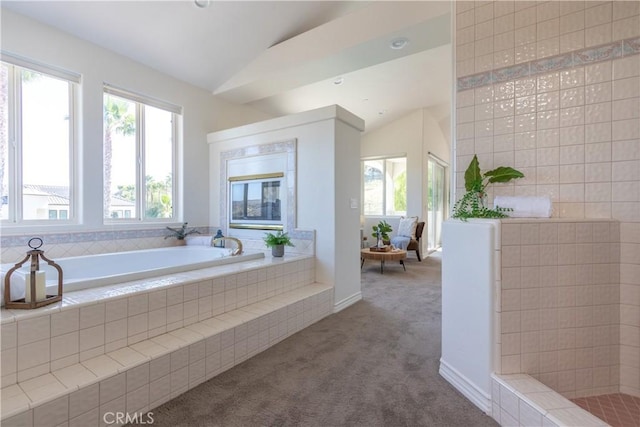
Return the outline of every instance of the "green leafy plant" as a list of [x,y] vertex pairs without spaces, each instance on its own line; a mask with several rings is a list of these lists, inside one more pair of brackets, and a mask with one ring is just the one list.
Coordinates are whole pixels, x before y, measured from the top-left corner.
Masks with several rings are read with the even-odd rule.
[[289,246],[293,247],[295,245],[291,241],[290,237],[285,233],[281,231],[277,231],[276,233],[265,233],[265,237],[263,239],[267,247],[270,248],[281,245]]
[[486,189],[489,184],[496,183],[505,183],[518,178],[523,178],[524,174],[516,169],[509,167],[501,167],[488,171],[483,174],[480,169],[479,162],[475,154],[465,173],[465,185],[466,193],[454,205],[452,217],[455,218],[465,220],[469,218],[504,218],[511,209],[496,206],[493,210],[484,206],[484,199],[486,195]]
[[391,226],[386,222],[386,221],[382,220],[376,225],[372,226],[373,234],[372,232],[372,237],[376,238],[377,240],[378,234],[379,234],[382,239],[386,241],[390,240],[389,234],[393,231]]
[[188,223],[184,222],[180,228],[165,227],[172,232],[164,237],[166,239],[171,237],[175,237],[179,240],[184,240],[187,235],[194,234],[199,234],[201,233],[194,228],[188,228]]

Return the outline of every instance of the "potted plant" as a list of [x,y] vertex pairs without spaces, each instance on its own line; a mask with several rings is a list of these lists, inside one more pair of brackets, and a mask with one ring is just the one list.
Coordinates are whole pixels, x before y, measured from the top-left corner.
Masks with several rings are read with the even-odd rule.
[[175,237],[179,241],[184,242],[185,237],[191,234],[199,234],[201,233],[194,228],[188,228],[188,223],[184,222],[180,228],[165,227],[171,232],[164,237],[166,239],[171,237]]
[[294,245],[291,241],[290,237],[285,233],[281,231],[277,231],[276,233],[266,233],[263,239],[265,243],[268,248],[272,248],[272,256],[277,257],[282,257],[284,254],[284,246],[289,246],[293,247]]
[[504,218],[511,209],[503,208],[497,206],[493,209],[490,209],[485,206],[486,188],[490,183],[505,183],[515,179],[524,177],[523,173],[511,167],[501,167],[482,173],[478,162],[477,155],[475,155],[465,172],[465,186],[466,192],[461,199],[456,202],[453,208],[452,218],[462,219],[464,221],[470,218]]
[[388,242],[390,239],[389,233],[393,231],[391,227],[386,221],[382,220],[376,225],[372,226],[373,234],[372,232],[372,237],[376,238],[376,247],[380,247],[383,242]]

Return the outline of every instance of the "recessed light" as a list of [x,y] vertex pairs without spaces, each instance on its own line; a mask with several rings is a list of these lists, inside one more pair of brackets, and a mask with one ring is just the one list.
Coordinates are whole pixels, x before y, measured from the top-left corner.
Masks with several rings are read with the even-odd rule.
[[211,2],[211,0],[194,0],[195,5],[200,8],[206,8],[210,6]]
[[409,43],[409,39],[405,37],[397,37],[399,38],[392,39],[390,43],[390,47],[393,49],[398,50],[402,49]]
[[333,82],[334,85],[342,85],[344,82],[344,78],[340,77],[336,78]]

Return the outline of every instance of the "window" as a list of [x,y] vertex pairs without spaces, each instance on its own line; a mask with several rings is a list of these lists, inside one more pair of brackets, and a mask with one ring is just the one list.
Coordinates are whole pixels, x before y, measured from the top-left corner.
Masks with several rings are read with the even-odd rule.
[[430,153],[428,161],[427,178],[427,226],[425,230],[427,236],[428,250],[432,251],[441,246],[441,238],[442,224],[446,217],[446,170],[447,166],[445,162],[436,157]]
[[175,176],[177,125],[179,118],[180,108],[114,88],[106,85],[104,97],[104,139],[103,144],[104,166],[104,188],[103,209],[105,218],[116,220],[136,220],[149,221],[173,219],[176,215],[176,189]]
[[[73,195],[73,143],[75,88],[80,79],[77,75],[38,64],[3,52],[3,60],[0,64],[0,195],[0,220],[19,224],[25,221],[57,221],[70,219],[73,215],[75,203]],[[64,216],[58,215],[59,205],[63,205],[68,214]]]
[[64,209],[56,210],[58,209],[50,209],[48,213],[49,219],[68,219],[68,211]]
[[363,209],[364,215],[375,216],[395,216],[406,215],[406,157],[395,157],[393,158],[385,158],[365,160],[362,161],[363,180]]
[[268,228],[276,226],[282,228],[282,197],[281,190],[284,173],[274,173],[257,176],[242,176],[229,178],[231,190],[230,217],[230,228],[238,228],[263,226]]

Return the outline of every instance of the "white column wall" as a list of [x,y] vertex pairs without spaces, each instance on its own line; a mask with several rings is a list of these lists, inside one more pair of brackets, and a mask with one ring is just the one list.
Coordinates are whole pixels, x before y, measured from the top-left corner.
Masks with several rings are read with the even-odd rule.
[[[363,121],[338,106],[332,106],[298,114],[279,118],[209,134],[211,171],[209,185],[211,201],[210,213],[210,224],[217,224],[220,213],[220,180],[225,178],[220,175],[220,153],[229,150],[297,139],[297,185],[296,204],[298,229],[316,231],[315,253],[316,257],[316,282],[334,286],[336,309],[341,309],[360,299],[359,240],[359,195],[360,181],[359,154],[360,132],[364,129]],[[255,231],[255,239],[261,238],[265,231]],[[355,199],[357,207],[351,209],[351,199]]]

